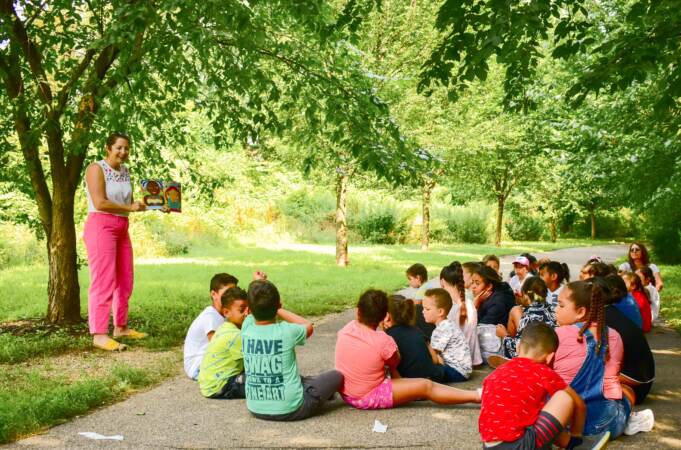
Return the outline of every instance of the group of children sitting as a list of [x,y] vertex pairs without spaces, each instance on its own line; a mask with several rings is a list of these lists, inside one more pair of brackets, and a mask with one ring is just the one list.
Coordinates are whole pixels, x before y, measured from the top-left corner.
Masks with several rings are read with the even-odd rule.
[[[590,261],[581,272],[585,279],[570,283],[567,266],[554,261],[538,261],[526,254],[514,259],[514,271],[508,283],[501,280],[498,257],[491,255],[481,262],[452,263],[442,269],[438,278],[428,280],[426,267],[417,263],[406,271],[409,287],[392,295],[370,288],[359,297],[355,318],[338,332],[335,353],[335,368],[313,377],[300,377],[294,350],[313,334],[313,323],[282,308],[279,292],[263,273],[257,271],[246,292],[237,286],[239,280],[228,274],[216,274],[211,281],[212,306],[207,307],[191,325],[185,343],[185,371],[190,378],[197,380],[202,394],[209,398],[245,398],[248,410],[257,418],[280,421],[301,420],[313,415],[338,391],[344,402],[358,409],[384,409],[425,398],[440,404],[481,403],[479,429],[485,448],[546,448],[552,443],[572,449],[587,440],[595,448],[620,435],[650,430],[654,421],[650,410],[632,414],[632,406],[644,400],[654,380],[654,359],[643,333],[652,319],[650,298],[643,293],[648,309],[637,300],[635,292],[647,291],[644,280],[635,281],[630,273],[619,275],[601,261]],[[497,367],[476,390],[457,389],[446,384],[469,380],[475,366]]]

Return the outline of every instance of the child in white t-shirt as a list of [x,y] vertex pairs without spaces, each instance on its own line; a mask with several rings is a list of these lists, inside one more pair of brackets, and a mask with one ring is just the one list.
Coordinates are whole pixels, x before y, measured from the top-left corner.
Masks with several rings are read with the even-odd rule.
[[530,263],[529,259],[524,256],[518,256],[513,262],[514,272],[515,270],[515,275],[509,279],[509,284],[517,298],[522,295],[522,286],[527,278],[530,272]]
[[448,292],[444,289],[439,288],[427,290],[423,302],[423,314],[426,322],[437,325],[431,336],[430,344],[434,352],[433,361],[438,364],[444,364],[445,372],[445,382],[460,382],[468,380],[472,371],[472,366],[470,349],[466,338],[457,324],[447,318],[452,306],[452,299]]
[[202,360],[209,342],[217,329],[226,321],[221,313],[222,308],[221,297],[226,290],[237,286],[238,282],[238,278],[226,273],[218,273],[213,276],[210,283],[210,295],[212,300],[212,304],[204,309],[191,324],[189,328],[185,339],[183,352],[184,360],[184,370],[188,377],[195,380],[198,378],[199,370]]

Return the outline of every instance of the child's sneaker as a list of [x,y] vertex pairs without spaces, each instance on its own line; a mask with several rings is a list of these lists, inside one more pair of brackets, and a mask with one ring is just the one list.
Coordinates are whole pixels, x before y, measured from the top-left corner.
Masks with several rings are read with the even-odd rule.
[[606,448],[608,443],[610,439],[611,432],[607,431],[602,433],[594,435],[584,436],[583,439],[582,444],[579,445],[578,448],[583,449],[600,450]]
[[647,409],[640,411],[631,413],[628,423],[624,430],[624,435],[632,435],[636,434],[640,432],[650,432],[654,425],[654,415],[651,409]]

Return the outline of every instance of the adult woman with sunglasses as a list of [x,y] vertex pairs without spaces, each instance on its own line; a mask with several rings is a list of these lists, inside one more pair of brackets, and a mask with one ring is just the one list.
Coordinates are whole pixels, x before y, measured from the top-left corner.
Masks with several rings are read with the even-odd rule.
[[649,255],[646,247],[643,243],[635,242],[630,245],[628,256],[628,261],[623,263],[619,267],[619,272],[634,272],[639,269],[645,267],[650,267],[654,275],[655,286],[659,293],[662,291],[664,285],[661,277],[659,268],[655,264],[651,264],[649,260]]

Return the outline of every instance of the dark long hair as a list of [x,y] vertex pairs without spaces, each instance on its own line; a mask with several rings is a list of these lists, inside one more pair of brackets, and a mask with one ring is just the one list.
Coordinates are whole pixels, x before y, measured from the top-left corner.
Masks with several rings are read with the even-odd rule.
[[388,311],[390,314],[393,322],[397,325],[405,325],[409,326],[414,325],[415,319],[415,306],[413,300],[407,299],[403,296],[399,295],[392,295],[388,297]]
[[601,349],[605,348],[606,352],[606,359],[609,358],[608,337],[608,329],[605,322],[605,305],[608,300],[608,294],[600,287],[599,283],[595,283],[591,281],[576,281],[570,283],[566,286],[570,300],[574,303],[576,308],[582,307],[586,308],[587,312],[584,323],[579,331],[579,337],[581,342],[584,332],[592,325],[590,324],[596,322],[596,337],[598,344],[597,349],[599,353]]
[[561,263],[557,261],[549,261],[540,265],[540,271],[545,269],[548,273],[557,275],[557,281],[560,286],[564,282],[570,282],[570,273],[568,265],[565,263]]
[[444,279],[448,283],[454,286],[458,291],[461,301],[459,312],[459,325],[463,326],[467,320],[468,316],[465,298],[465,291],[462,265],[458,261],[454,261],[450,265],[443,268],[440,273],[440,279]]
[[645,267],[649,265],[649,255],[648,251],[646,247],[643,243],[639,242],[634,242],[629,246],[628,256],[628,262],[630,266],[630,271],[634,271],[638,268],[635,264],[634,260],[631,256],[631,249],[634,245],[638,246],[641,250],[641,261]]

